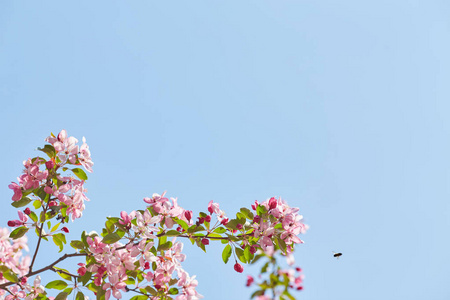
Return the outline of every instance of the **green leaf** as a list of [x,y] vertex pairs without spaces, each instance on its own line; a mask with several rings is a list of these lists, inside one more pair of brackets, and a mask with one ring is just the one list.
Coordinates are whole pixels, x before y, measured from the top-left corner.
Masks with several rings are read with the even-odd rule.
[[247,208],[243,207],[245,208],[241,208],[240,211],[247,219],[253,220],[254,216],[252,212]]
[[179,236],[180,234],[181,233],[176,230],[171,230],[165,233],[166,236]]
[[65,281],[60,280],[56,280],[48,283],[45,287],[51,289],[56,289],[61,290],[65,289],[68,285]]
[[244,256],[247,262],[251,261],[252,256],[253,256],[250,252],[250,246],[247,246],[244,251]]
[[108,220],[105,222],[105,226],[108,232],[109,233],[114,232],[115,228],[115,222],[112,220]]
[[213,232],[220,234],[224,233],[228,230],[227,229],[223,227],[220,227],[216,228]]
[[282,252],[285,253],[286,253],[287,248],[286,244],[284,240],[278,237],[277,236],[278,245]]
[[80,249],[84,249],[85,247],[84,243],[80,241],[76,240],[72,240],[70,244],[73,247],[71,248]]
[[176,219],[175,218],[176,223],[177,223],[185,230],[186,230],[190,227],[189,226],[184,220]]
[[238,224],[242,224],[238,221],[240,220],[234,219],[230,220],[227,224],[226,227],[231,229],[235,230],[238,228],[236,227]]
[[145,289],[147,292],[154,296],[158,295],[157,294],[157,291],[151,287],[150,286],[146,286]]
[[84,275],[79,277],[78,280],[80,282],[84,285],[86,285],[87,282],[91,279],[92,273],[90,272],[86,272]]
[[243,250],[237,247],[235,247],[235,251],[238,258],[241,262],[246,263],[247,263],[247,261],[245,257],[244,252]]
[[129,299],[132,300],[148,300],[149,298],[149,297],[144,295],[140,295],[138,296],[134,296],[131,298]]
[[17,208],[25,206],[29,204],[32,200],[30,198],[26,197],[22,197],[19,201],[14,201],[10,204],[14,207]]
[[43,152],[47,154],[50,158],[54,157],[56,153],[55,149],[52,145],[48,145],[48,144],[43,147],[45,148],[38,148],[38,150]]
[[169,294],[173,295],[177,295],[179,292],[177,288],[174,287],[168,290]]
[[264,207],[266,206],[264,206],[260,204],[259,206],[258,204],[257,211],[256,209],[258,215],[261,216],[266,213],[267,213],[267,209]]
[[8,271],[3,273],[4,278],[11,282],[18,282],[18,278],[16,274],[9,270]]
[[23,226],[17,228],[11,232],[9,237],[13,239],[17,239],[25,235],[25,233],[30,229]]
[[53,269],[55,269],[58,274],[64,279],[68,281],[71,281],[72,279],[73,278],[69,275],[65,273],[61,272],[58,271],[64,271],[68,273],[68,271],[64,269],[56,267],[53,267]]
[[56,296],[54,300],[66,300],[68,295],[70,295],[66,292],[62,292],[60,293]]
[[35,213],[32,211],[31,210],[29,217],[35,222],[37,222],[38,218],[36,214],[37,213]]
[[254,292],[251,296],[251,298],[253,298],[257,296],[261,296],[265,294],[265,291],[263,290],[258,290]]
[[227,263],[231,255],[232,251],[232,249],[230,245],[228,244],[224,249],[222,253],[222,258],[225,264]]
[[80,291],[79,291],[76,296],[76,300],[84,300],[85,298],[83,297],[85,297],[83,293]]
[[162,249],[162,251],[170,249],[172,246],[172,242],[170,241],[168,242],[167,242],[163,244],[159,244],[157,250],[157,251],[161,251]]
[[116,233],[109,233],[103,238],[102,242],[108,244],[112,244],[120,240],[122,238]]
[[72,172],[80,179],[83,180],[87,180],[88,178],[85,172],[80,168],[74,168],[73,170],[72,168]]
[[37,200],[36,199],[33,203],[33,205],[35,209],[39,209],[41,206],[41,201]]
[[61,223],[58,222],[51,230],[51,232],[53,232],[57,230]]

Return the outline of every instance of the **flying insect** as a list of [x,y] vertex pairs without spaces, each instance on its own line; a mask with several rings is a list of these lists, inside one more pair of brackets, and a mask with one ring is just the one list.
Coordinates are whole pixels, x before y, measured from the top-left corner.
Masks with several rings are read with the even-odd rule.
[[339,259],[340,256],[342,256],[342,253],[339,252],[339,253],[333,251],[333,256]]

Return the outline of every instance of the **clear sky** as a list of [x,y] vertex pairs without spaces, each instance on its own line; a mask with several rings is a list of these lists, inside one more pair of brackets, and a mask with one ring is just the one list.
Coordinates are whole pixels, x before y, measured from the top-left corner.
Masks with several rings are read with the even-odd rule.
[[[71,136],[87,138],[95,165],[87,185],[90,199],[83,219],[71,225],[71,238],[76,239],[82,230],[100,230],[106,216],[144,207],[142,198],[156,192],[178,197],[180,205],[195,211],[205,210],[209,200],[214,199],[230,214],[258,199],[281,196],[294,206],[298,206],[311,228],[303,238],[307,243],[297,248],[296,260],[305,272],[305,290],[297,298],[305,300],[450,299],[450,185],[450,5],[448,1],[328,1],[148,1],[1,1],[0,9],[0,166],[1,227],[16,216],[16,210],[9,205],[12,193],[6,186],[20,174],[22,161],[39,153],[35,150],[49,133],[66,129]],[[247,299],[252,290],[244,287],[246,275],[253,271],[247,267],[242,275],[221,262],[221,247],[210,246],[208,255],[186,244],[186,271],[198,276],[200,292],[209,300]],[[342,259],[335,260],[331,251],[343,251]]]

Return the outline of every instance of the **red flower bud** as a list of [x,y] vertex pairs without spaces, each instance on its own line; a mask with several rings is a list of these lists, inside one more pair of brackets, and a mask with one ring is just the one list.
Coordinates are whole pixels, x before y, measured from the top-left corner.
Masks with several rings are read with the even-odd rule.
[[55,201],[50,201],[49,203],[49,207],[57,206],[57,202]]
[[193,213],[194,212],[190,211],[186,210],[184,213],[184,215],[189,222],[192,218],[193,214]]
[[209,223],[210,221],[211,223],[211,217],[212,216],[208,215],[205,217],[205,221]]
[[257,250],[256,246],[252,245],[249,250],[251,254],[255,254]]
[[48,160],[45,164],[47,169],[53,169],[53,168],[55,164],[51,159],[49,162]]
[[15,225],[15,221],[11,220],[7,222],[7,225],[11,227],[14,227]]
[[296,267],[296,271],[299,272],[303,271],[302,270],[300,267]]
[[243,228],[243,225],[238,223],[236,226],[237,229],[240,230]]
[[202,244],[205,245],[209,245],[209,239],[205,238],[204,237],[201,241]]
[[269,201],[269,209],[273,209],[277,207],[277,202],[276,198],[274,198],[272,197]]
[[298,291],[303,290],[303,286],[300,286],[298,287],[297,288]]
[[22,277],[20,281],[22,285],[25,285],[27,283],[27,279],[29,279],[25,276],[23,277]]
[[229,221],[229,219],[228,218],[224,218],[223,220],[222,218],[221,224],[225,226],[226,226]]
[[182,232],[182,228],[183,227],[179,226],[175,229],[179,232]]
[[198,221],[200,224],[203,224],[205,220],[204,218],[200,218],[199,216]]
[[150,265],[149,262],[145,262],[144,267],[145,270],[150,269]]
[[23,212],[27,215],[30,215],[31,211],[30,208],[27,207]]
[[234,266],[234,270],[237,272],[242,273],[244,269],[243,268],[241,264],[240,266],[240,264],[236,262]]
[[261,219],[259,215],[256,215],[253,220],[254,223],[259,223]]
[[69,233],[69,229],[66,227],[64,227],[60,229],[62,230],[62,231],[66,233]]

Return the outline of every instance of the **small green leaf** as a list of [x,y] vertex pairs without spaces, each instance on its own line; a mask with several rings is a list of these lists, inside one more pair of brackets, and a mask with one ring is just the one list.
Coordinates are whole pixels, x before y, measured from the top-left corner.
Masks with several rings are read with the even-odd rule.
[[41,201],[37,200],[36,199],[33,203],[33,205],[35,209],[39,209],[41,206]]
[[258,204],[257,211],[256,209],[258,215],[261,216],[266,213],[267,213],[267,211],[266,207],[260,204],[259,206]]
[[181,233],[176,230],[171,230],[165,233],[166,236],[179,236],[180,234]]
[[35,222],[37,222],[38,218],[35,212],[31,211],[29,215],[31,219]]
[[11,232],[9,237],[13,239],[17,239],[25,235],[25,233],[30,229],[23,226],[17,228]]
[[228,230],[227,229],[223,227],[220,227],[216,228],[213,232],[220,234],[224,233]]
[[[68,271],[64,269],[56,267],[53,267],[53,269],[55,269],[58,274],[64,279],[70,281],[72,280],[72,277],[70,275],[66,274],[67,272],[68,274]],[[58,271],[64,271],[65,273],[61,272]]]
[[162,249],[162,251],[170,249],[172,246],[172,242],[170,241],[168,242],[167,242],[163,244],[159,244],[157,250],[157,251],[161,251]]
[[32,200],[30,198],[26,197],[22,197],[19,201],[14,201],[10,204],[14,207],[17,208],[25,206],[29,204]]
[[56,289],[61,290],[65,289],[68,285],[65,281],[60,280],[56,280],[48,283],[45,287],[51,289]]
[[58,222],[51,230],[51,232],[52,232],[56,231],[61,223]]
[[45,148],[39,148],[37,149],[47,154],[50,158],[54,157],[56,152],[54,147],[52,145],[48,145],[48,144],[43,147]]
[[78,249],[84,249],[85,247],[84,243],[80,241],[76,240],[72,240],[70,244],[73,248]]
[[56,296],[54,300],[66,300],[68,295],[70,295],[66,292],[62,292],[60,293]]
[[247,246],[244,251],[244,256],[247,262],[251,260],[252,256],[252,254],[250,252],[250,246]]
[[131,298],[129,299],[132,300],[148,300],[149,298],[149,297],[144,295],[140,295],[138,296],[134,296]]
[[231,255],[232,251],[232,249],[230,245],[228,244],[224,249],[222,253],[222,258],[225,264],[227,263]]
[[184,220],[180,220],[179,219],[175,220],[176,222],[177,223],[185,230],[186,230],[190,227],[189,226]]
[[230,220],[226,225],[226,227],[231,229],[235,230],[238,228],[236,227],[238,224],[242,224],[238,221],[240,220],[234,219]]
[[116,233],[109,233],[103,238],[102,242],[108,244],[112,244],[120,240],[122,238]]
[[73,170],[72,168],[72,172],[80,179],[83,180],[87,180],[88,178],[86,174],[82,169],[78,168],[74,168]]
[[9,270],[8,271],[3,273],[4,278],[11,282],[18,282],[18,278],[16,274]]
[[246,263],[247,263],[247,261],[245,257],[244,252],[243,250],[237,247],[235,247],[235,251],[238,258],[241,262]]
[[80,291],[79,291],[76,296],[76,300],[84,300],[85,298],[84,294]]
[[173,295],[177,295],[179,292],[177,288],[174,287],[168,290],[169,294]]
[[253,220],[254,216],[252,212],[247,208],[243,207],[245,208],[241,208],[240,211],[247,219]]

